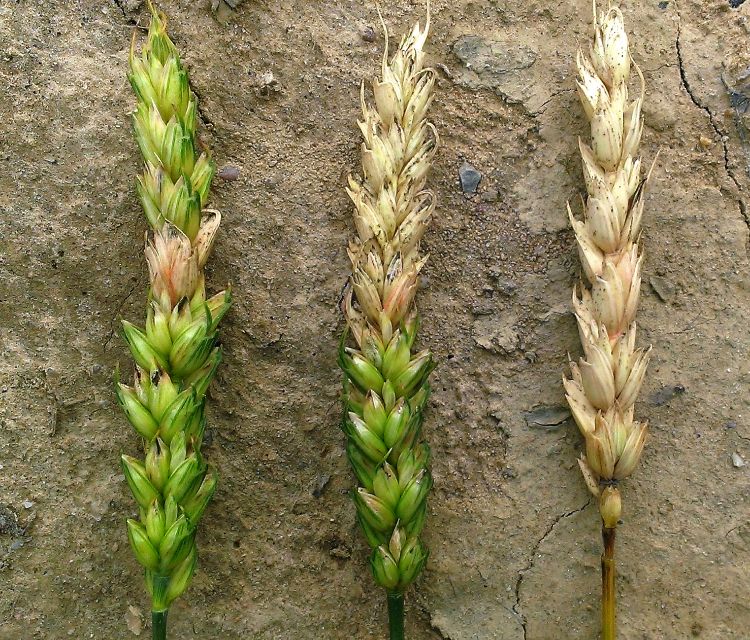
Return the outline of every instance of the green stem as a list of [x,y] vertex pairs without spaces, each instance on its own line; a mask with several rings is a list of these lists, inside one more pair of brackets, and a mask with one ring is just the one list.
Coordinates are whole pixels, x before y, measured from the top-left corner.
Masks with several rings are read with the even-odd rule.
[[167,636],[167,619],[168,609],[163,611],[152,611],[152,622],[153,640],[166,640]]
[[404,594],[388,593],[388,610],[389,622],[390,640],[404,640]]
[[614,558],[615,540],[615,528],[602,527],[602,534],[604,549],[601,559],[602,577],[602,640],[615,640],[616,636],[615,607],[615,562]]

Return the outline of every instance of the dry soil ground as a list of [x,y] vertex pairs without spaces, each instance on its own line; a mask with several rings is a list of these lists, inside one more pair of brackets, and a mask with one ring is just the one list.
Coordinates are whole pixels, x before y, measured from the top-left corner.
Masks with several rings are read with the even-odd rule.
[[[438,215],[424,245],[431,255],[419,301],[423,316],[422,339],[439,357],[427,430],[434,454],[435,481],[425,539],[433,551],[427,571],[408,597],[408,636],[413,640],[571,640],[597,637],[599,574],[597,514],[574,462],[581,438],[560,408],[566,352],[579,349],[568,300],[579,271],[564,206],[583,189],[576,140],[586,129],[573,87],[572,57],[588,33],[589,1],[433,0],[433,30],[427,51],[440,76],[432,117],[443,141],[430,182],[438,195]],[[211,393],[207,455],[221,472],[221,485],[200,530],[201,565],[188,595],[174,606],[170,622],[175,638],[330,640],[384,638],[384,597],[373,587],[347,491],[352,485],[338,428],[340,377],[334,357],[342,325],[336,303],[347,273],[346,242],[353,229],[344,176],[358,165],[358,83],[376,71],[384,41],[372,1],[246,0],[234,8],[201,1],[162,1],[201,103],[202,137],[220,166],[238,167],[239,179],[216,181],[212,204],[225,214],[208,279],[216,289],[231,280],[237,302],[223,324],[224,364]],[[0,22],[0,638],[116,640],[148,635],[146,595],[125,537],[124,520],[135,510],[116,461],[121,451],[136,453],[139,442],[116,407],[111,383],[114,366],[130,367],[117,319],[142,319],[148,278],[142,256],[143,220],[132,184],[140,163],[127,115],[134,102],[125,75],[131,33],[148,21],[140,0],[1,1]],[[640,315],[641,341],[654,344],[654,357],[637,412],[653,426],[644,462],[627,485],[618,552],[621,637],[625,640],[750,638],[750,464],[749,350],[750,82],[750,0],[628,0],[623,6],[635,56],[647,80],[643,150],[647,163],[661,150],[646,204],[646,266]],[[381,0],[387,22],[399,35],[425,13],[420,2]],[[465,197],[457,177],[465,160],[483,174],[477,196]]]

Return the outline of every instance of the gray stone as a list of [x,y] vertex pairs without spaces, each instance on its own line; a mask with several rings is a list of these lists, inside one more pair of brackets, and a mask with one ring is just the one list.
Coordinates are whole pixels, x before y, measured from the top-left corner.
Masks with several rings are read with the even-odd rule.
[[564,405],[537,405],[523,414],[528,426],[532,428],[539,428],[550,431],[555,430],[564,424],[571,416],[569,408]]
[[464,161],[459,170],[459,175],[462,191],[467,195],[472,195],[476,194],[479,185],[482,179],[482,174],[469,163]]

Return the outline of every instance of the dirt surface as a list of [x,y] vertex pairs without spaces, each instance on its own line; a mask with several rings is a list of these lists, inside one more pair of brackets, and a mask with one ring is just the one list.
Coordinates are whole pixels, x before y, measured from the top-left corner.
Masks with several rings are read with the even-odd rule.
[[[432,117],[443,141],[430,182],[438,196],[438,215],[424,245],[430,256],[419,301],[424,321],[421,339],[439,358],[426,431],[434,452],[435,484],[425,536],[432,553],[427,570],[407,598],[410,640],[572,640],[598,637],[599,547],[597,514],[574,462],[581,438],[564,411],[560,378],[568,353],[580,350],[568,301],[579,270],[564,206],[584,188],[575,139],[587,130],[573,88],[573,55],[587,33],[589,1],[433,0],[433,28],[427,55],[441,71]],[[215,290],[231,281],[237,302],[221,326],[225,360],[210,394],[207,456],[219,469],[222,482],[200,528],[200,573],[170,615],[173,638],[361,640],[384,638],[385,602],[369,576],[365,549],[347,493],[352,484],[338,427],[340,378],[334,357],[342,325],[336,304],[348,270],[345,246],[353,227],[344,176],[358,165],[359,80],[375,73],[384,43],[374,4],[357,0],[246,0],[236,7],[184,0],[161,3],[201,101],[202,139],[220,165],[239,168],[238,180],[216,180],[212,202],[225,216],[207,278]],[[112,370],[131,367],[117,319],[142,320],[148,279],[141,246],[146,226],[133,189],[140,160],[127,115],[135,104],[125,77],[130,34],[148,21],[140,0],[42,2],[5,0],[0,6],[0,466],[0,638],[147,638],[149,600],[126,539],[124,522],[135,510],[117,463],[119,452],[136,453],[139,442],[114,403]],[[750,1],[733,8],[728,0],[629,0],[623,7],[636,59],[647,81],[643,151],[647,164],[661,151],[644,210],[646,263],[639,323],[642,343],[653,343],[654,357],[636,413],[650,421],[652,433],[642,465],[624,489],[624,524],[618,529],[619,617],[623,640],[750,638],[750,491],[749,318],[750,97]],[[388,24],[399,35],[425,13],[421,2],[381,0]],[[476,196],[463,195],[458,172],[465,161],[483,175]]]

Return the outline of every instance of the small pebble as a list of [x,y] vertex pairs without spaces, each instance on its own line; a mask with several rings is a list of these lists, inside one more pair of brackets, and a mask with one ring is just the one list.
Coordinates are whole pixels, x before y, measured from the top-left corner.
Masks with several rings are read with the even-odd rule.
[[255,82],[256,88],[256,95],[263,98],[270,98],[273,94],[282,92],[283,87],[275,77],[272,71],[268,70],[259,75]]
[[665,278],[657,276],[650,277],[651,286],[662,302],[670,303],[674,300],[677,289],[675,284]]
[[466,161],[459,167],[459,175],[462,191],[467,195],[472,195],[476,194],[479,185],[482,179],[482,174],[470,164]]
[[665,386],[654,393],[652,395],[649,399],[650,404],[654,406],[662,406],[670,402],[675,397],[684,394],[686,390],[685,386],[681,384],[677,384],[672,386]]
[[29,500],[25,500],[22,504],[25,509],[29,509],[34,506],[34,502]]
[[489,189],[481,195],[481,200],[484,202],[492,202],[497,201],[499,195],[497,189]]
[[448,78],[452,78],[453,76],[449,68],[443,63],[438,63],[434,65],[438,69]]
[[732,463],[735,468],[741,468],[747,465],[747,463],[739,453],[735,452],[731,455]]
[[231,165],[226,165],[217,172],[217,176],[222,179],[228,181],[234,181],[238,179],[240,174],[240,170],[238,167]]
[[701,135],[699,138],[699,144],[702,148],[706,149],[712,145],[713,141],[709,138]]
[[331,478],[331,476],[327,474],[323,475],[320,475],[317,477],[315,486],[312,491],[312,495],[316,498],[321,497],[325,490]]
[[376,35],[375,31],[372,26],[367,25],[361,32],[361,38],[366,42],[373,43],[376,39]]
[[563,425],[571,416],[570,410],[567,406],[561,405],[548,406],[542,405],[538,405],[523,413],[528,426],[534,428],[540,428],[544,430],[554,430]]
[[125,618],[128,629],[136,636],[140,636],[142,631],[142,614],[139,608],[129,605]]

